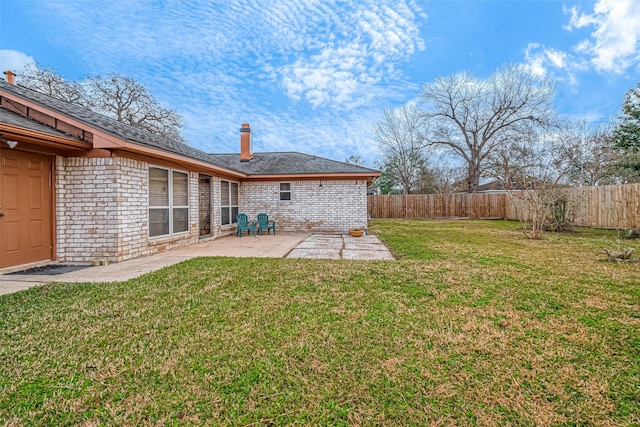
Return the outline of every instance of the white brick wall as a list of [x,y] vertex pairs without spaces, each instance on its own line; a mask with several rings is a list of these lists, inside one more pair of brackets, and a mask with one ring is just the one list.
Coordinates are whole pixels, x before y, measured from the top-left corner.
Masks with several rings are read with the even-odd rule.
[[[189,171],[189,232],[168,237],[148,238],[148,163],[126,158],[56,158],[56,195],[57,257],[62,262],[91,262],[100,259],[116,262],[164,251],[171,248],[193,244],[199,241],[199,173]],[[367,226],[366,180],[300,180],[291,182],[291,201],[279,201],[279,181],[239,183],[239,210],[254,219],[261,211],[277,221],[277,229],[281,231],[322,231],[345,232],[351,227]],[[235,234],[236,226],[220,226],[220,177],[211,177],[211,238]]]
[[118,178],[113,158],[68,158],[56,157],[56,216],[57,238],[57,256],[60,261],[89,262],[95,259],[104,259],[115,260],[118,252],[117,242],[118,230],[118,193],[112,190]]
[[74,262],[91,262],[98,259],[104,259],[115,262],[163,251],[175,247],[198,242],[198,173],[189,172],[189,232],[173,236],[149,239],[148,231],[148,163],[126,158],[67,158],[57,157],[56,171],[57,257],[59,261]]
[[124,158],[115,158],[119,167],[115,169],[116,178],[114,189],[118,193],[117,200],[118,208],[117,212],[118,224],[118,248],[117,261],[133,258],[145,252],[147,246],[148,232],[148,172],[146,163]]
[[255,182],[243,182],[240,187],[240,211],[247,214],[252,218],[256,217],[258,213],[264,212],[277,221],[277,230],[288,231],[318,231],[345,232],[352,227],[363,227],[367,225],[367,208],[366,191],[367,185],[365,180],[302,180],[298,181],[285,181],[291,183],[291,201],[279,201],[279,181]]

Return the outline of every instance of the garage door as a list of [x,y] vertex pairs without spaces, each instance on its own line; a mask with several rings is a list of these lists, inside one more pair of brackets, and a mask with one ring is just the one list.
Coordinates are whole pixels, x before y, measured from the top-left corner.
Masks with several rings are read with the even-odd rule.
[[51,162],[50,157],[10,150],[3,148],[0,152],[0,268],[10,267],[27,263],[52,259],[52,235]]

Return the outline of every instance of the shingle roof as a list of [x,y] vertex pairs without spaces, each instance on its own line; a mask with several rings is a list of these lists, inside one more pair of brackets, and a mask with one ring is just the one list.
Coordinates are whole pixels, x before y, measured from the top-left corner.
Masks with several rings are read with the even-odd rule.
[[26,118],[18,114],[4,108],[0,108],[0,123],[3,123],[51,135],[66,138],[72,141],[78,141],[78,140],[62,132],[28,118]]
[[202,160],[207,156],[205,152],[179,142],[170,140],[124,123],[74,104],[68,103],[27,88],[7,83],[6,81],[0,80],[0,88],[50,109],[71,117],[79,121],[126,141],[160,149],[192,158]]
[[209,154],[209,158],[232,169],[251,175],[308,174],[380,174],[375,170],[355,165],[297,152],[265,152],[263,153],[254,153],[252,160],[245,162],[241,162],[239,153],[229,154]]
[[376,175],[380,172],[371,169],[297,152],[261,153],[254,154],[254,159],[248,162],[241,162],[239,154],[209,154],[180,142],[170,140],[134,127],[77,105],[71,104],[23,87],[10,84],[0,79],[0,88],[42,106],[73,118],[87,125],[98,129],[126,141],[170,152],[210,163],[217,166],[252,175],[316,174],[330,173],[337,174],[362,173]]

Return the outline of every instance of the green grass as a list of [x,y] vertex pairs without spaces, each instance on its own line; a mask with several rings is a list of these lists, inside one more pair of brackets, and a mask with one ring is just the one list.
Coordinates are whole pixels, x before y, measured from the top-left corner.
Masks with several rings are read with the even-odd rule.
[[571,234],[547,234],[542,241],[525,240],[516,223],[493,221],[376,221],[369,229],[386,242],[400,260],[395,262],[265,259],[198,258],[124,283],[48,285],[0,297],[0,424],[13,425],[445,425],[631,425],[640,423],[640,265],[606,262],[602,249],[616,245],[614,232],[587,229]]

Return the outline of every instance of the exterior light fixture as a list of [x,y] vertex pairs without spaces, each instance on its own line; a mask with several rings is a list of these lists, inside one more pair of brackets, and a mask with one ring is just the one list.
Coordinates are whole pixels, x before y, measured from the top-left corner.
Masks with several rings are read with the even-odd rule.
[[0,141],[5,143],[12,149],[14,149],[18,144],[18,142],[14,140],[8,140],[4,138],[0,138]]

